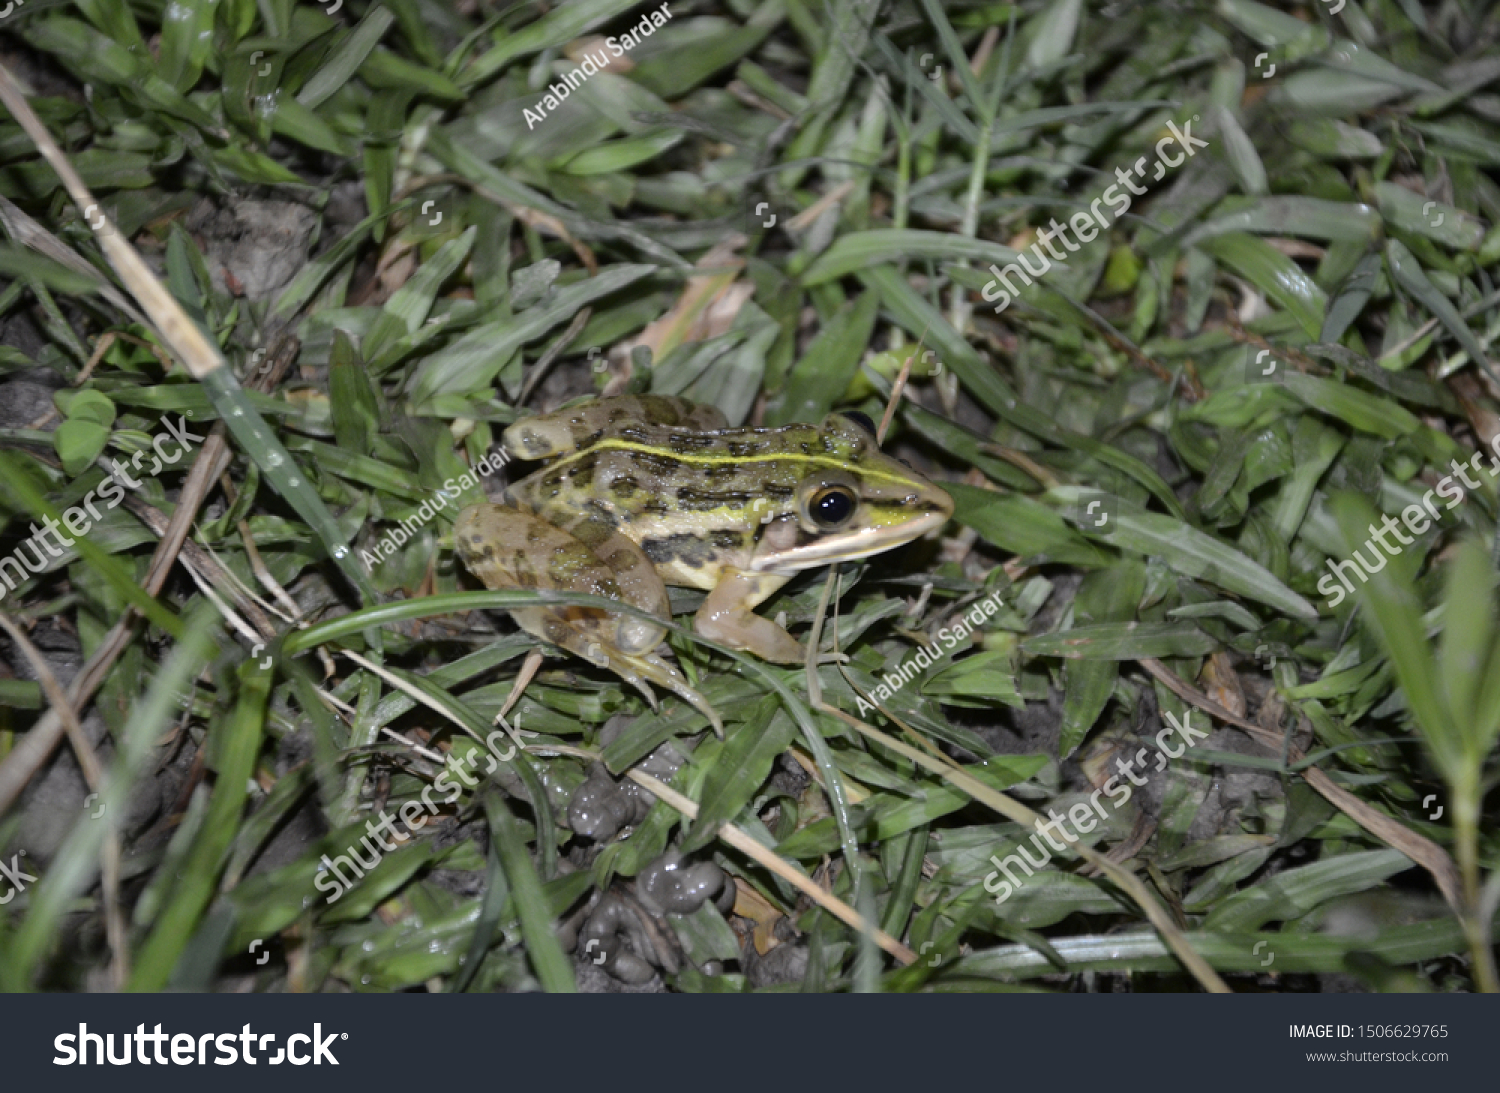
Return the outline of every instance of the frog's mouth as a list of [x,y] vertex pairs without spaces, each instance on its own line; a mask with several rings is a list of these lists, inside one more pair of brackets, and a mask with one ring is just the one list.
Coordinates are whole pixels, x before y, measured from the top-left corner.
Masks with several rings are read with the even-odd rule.
[[751,559],[749,569],[754,572],[790,573],[837,561],[860,559],[904,544],[942,526],[950,518],[951,510],[941,509],[910,518],[894,526],[870,526],[815,538],[811,541]]

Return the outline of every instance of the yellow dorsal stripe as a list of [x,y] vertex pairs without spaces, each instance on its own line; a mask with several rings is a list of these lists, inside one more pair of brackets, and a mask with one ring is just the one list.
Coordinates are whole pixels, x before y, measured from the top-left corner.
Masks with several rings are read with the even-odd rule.
[[846,470],[864,478],[914,486],[910,478],[866,467],[832,456],[809,455],[791,452],[781,452],[758,455],[739,456],[728,454],[690,454],[678,453],[667,448],[606,437],[586,450],[572,452],[560,458],[559,462],[573,461],[604,449],[626,450],[665,457],[691,464],[708,465],[734,464],[783,461]]

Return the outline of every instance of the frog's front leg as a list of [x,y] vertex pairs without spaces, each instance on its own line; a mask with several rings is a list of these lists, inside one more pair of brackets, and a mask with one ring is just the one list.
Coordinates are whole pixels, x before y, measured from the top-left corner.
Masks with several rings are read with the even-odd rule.
[[[467,568],[491,589],[540,589],[588,593],[620,601],[663,619],[670,617],[666,586],[637,545],[605,525],[579,522],[570,533],[533,514],[487,502],[464,510],[455,523],[454,543]],[[609,669],[640,690],[655,707],[648,680],[676,693],[704,713],[721,736],[723,726],[715,713],[672,664],[653,652],[666,633],[663,623],[620,612],[563,605],[555,607],[538,606],[514,609],[510,614],[525,631]]]
[[718,581],[695,615],[695,630],[704,637],[737,650],[748,651],[766,660],[778,663],[795,663],[804,660],[805,651],[799,642],[777,623],[753,613],[754,608],[770,597],[789,580],[790,576],[771,573],[754,573],[726,567],[721,573]]

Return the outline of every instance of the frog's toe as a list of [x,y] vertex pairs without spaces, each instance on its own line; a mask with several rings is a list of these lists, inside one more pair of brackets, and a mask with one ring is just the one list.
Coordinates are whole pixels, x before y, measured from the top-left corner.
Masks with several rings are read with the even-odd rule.
[[801,644],[784,629],[771,621],[747,611],[737,612],[722,611],[708,612],[700,610],[695,619],[695,630],[703,637],[739,651],[749,652],[765,660],[775,663],[801,663],[805,658],[805,651]]
[[[686,679],[673,664],[652,652],[641,656],[617,659],[626,663],[642,677],[675,694],[691,705],[707,718],[715,733],[721,740],[724,736],[723,724],[718,714],[702,695],[689,685]],[[624,678],[625,674],[613,661],[610,667]]]

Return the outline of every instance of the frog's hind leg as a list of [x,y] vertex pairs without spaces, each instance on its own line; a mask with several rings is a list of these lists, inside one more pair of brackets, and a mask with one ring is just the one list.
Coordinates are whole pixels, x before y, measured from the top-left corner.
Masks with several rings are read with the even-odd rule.
[[665,585],[637,545],[605,523],[581,520],[565,531],[534,515],[489,502],[463,510],[455,524],[454,543],[467,568],[492,589],[534,589],[589,593],[617,600],[657,617],[645,619],[626,613],[572,605],[538,606],[512,609],[512,618],[527,632],[611,670],[642,692],[654,710],[657,703],[646,681],[654,682],[680,696],[706,715],[721,736],[723,724],[701,696],[691,688],[676,667],[653,652],[664,636],[669,609]]
[[640,692],[654,711],[660,709],[648,681],[677,695],[703,714],[721,739],[724,734],[722,721],[707,700],[691,686],[675,665],[650,650],[630,655],[578,630],[547,608],[525,608],[511,611],[516,623],[530,633],[611,671]]
[[645,681],[649,681],[677,695],[704,715],[719,738],[724,739],[723,724],[718,714],[702,695],[692,687],[674,664],[652,651],[630,657],[590,642],[584,650],[572,650],[597,664],[607,667],[644,694],[653,709],[657,709],[657,704]]

